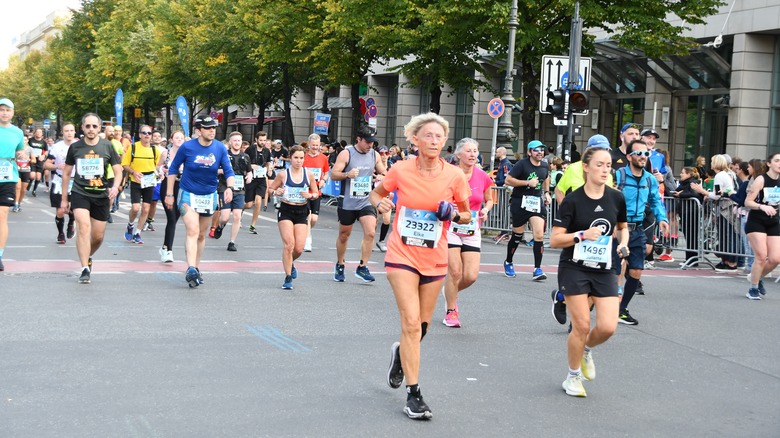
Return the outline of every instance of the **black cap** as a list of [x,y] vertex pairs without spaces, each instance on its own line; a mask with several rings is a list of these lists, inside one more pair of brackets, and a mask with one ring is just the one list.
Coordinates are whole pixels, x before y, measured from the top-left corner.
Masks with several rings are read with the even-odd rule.
[[363,125],[358,129],[356,133],[356,137],[361,137],[366,141],[370,143],[376,142],[378,141],[373,131],[369,126]]
[[640,135],[644,137],[644,136],[653,135],[657,138],[656,139],[660,138],[660,136],[656,130],[651,128],[648,128],[641,131]]
[[209,128],[218,126],[218,121],[209,115],[198,115],[194,122],[194,128],[202,128],[204,127]]

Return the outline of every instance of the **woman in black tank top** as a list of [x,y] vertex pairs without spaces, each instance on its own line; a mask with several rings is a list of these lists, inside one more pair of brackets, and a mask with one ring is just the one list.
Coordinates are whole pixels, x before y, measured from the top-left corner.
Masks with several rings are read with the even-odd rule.
[[745,207],[750,209],[745,229],[749,241],[754,252],[755,257],[750,276],[751,286],[746,297],[752,300],[760,300],[762,295],[766,294],[762,278],[775,269],[780,262],[780,221],[778,217],[778,205],[780,205],[780,153],[774,153],[768,157],[766,174],[758,175],[750,188],[745,203]]

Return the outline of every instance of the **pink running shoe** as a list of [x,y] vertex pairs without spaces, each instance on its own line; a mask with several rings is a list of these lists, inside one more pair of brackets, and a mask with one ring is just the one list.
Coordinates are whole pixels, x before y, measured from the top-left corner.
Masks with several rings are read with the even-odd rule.
[[459,315],[457,310],[451,310],[447,311],[446,315],[443,321],[443,324],[449,327],[453,327],[457,328],[461,326],[459,319]]

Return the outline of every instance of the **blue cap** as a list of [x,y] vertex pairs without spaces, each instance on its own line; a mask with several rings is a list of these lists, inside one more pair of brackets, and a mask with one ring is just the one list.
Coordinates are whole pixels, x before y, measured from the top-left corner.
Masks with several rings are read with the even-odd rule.
[[609,141],[605,136],[600,134],[596,134],[591,137],[588,141],[587,146],[584,148],[586,149],[590,147],[594,147],[607,149],[611,149]]
[[528,143],[527,150],[536,149],[534,148],[541,147],[547,147],[541,141],[537,140],[532,140],[532,141]]
[[4,105],[12,109],[14,109],[14,105],[12,101],[10,99],[6,98],[2,98],[1,100],[0,98],[0,105]]
[[632,128],[636,129],[641,132],[643,130],[643,126],[638,123],[630,122],[623,125],[623,126],[620,132],[622,134],[628,129]]

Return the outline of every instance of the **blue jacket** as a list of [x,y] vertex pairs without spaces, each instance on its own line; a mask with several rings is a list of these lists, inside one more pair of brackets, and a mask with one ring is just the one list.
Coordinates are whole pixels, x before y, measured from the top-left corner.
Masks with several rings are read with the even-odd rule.
[[505,157],[499,162],[495,178],[495,182],[498,187],[503,186],[505,183],[506,177],[513,166],[508,158]]
[[641,177],[636,177],[625,167],[617,170],[615,178],[618,189],[623,192],[626,202],[628,222],[641,223],[644,219],[645,206],[648,205],[655,216],[658,223],[664,221],[668,223],[664,204],[661,200],[658,183],[653,175],[643,169]]

